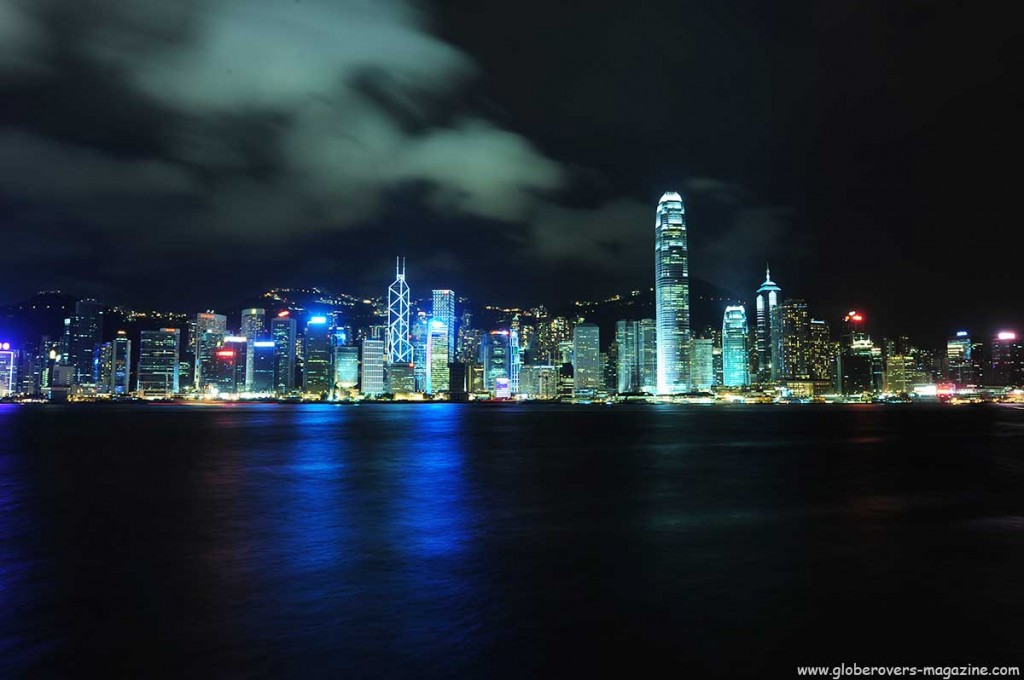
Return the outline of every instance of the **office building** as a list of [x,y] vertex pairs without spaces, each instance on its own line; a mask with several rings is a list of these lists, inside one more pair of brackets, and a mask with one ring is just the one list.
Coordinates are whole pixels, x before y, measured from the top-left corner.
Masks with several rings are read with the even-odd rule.
[[715,383],[713,355],[714,344],[712,339],[693,339],[691,354],[691,380],[693,391],[709,391]]
[[360,392],[367,396],[379,396],[385,392],[385,378],[384,373],[386,344],[384,340],[364,339],[361,344],[360,373]]
[[744,305],[726,306],[723,318],[722,343],[723,377],[723,385],[727,387],[744,387],[750,385],[748,340],[749,334],[747,320]]
[[763,383],[773,383],[779,381],[782,358],[782,339],[781,288],[770,279],[770,269],[766,269],[766,279],[757,290],[756,299],[756,320],[757,326],[756,345],[758,365],[757,381]]
[[276,343],[269,337],[256,338],[251,343],[252,367],[251,382],[247,391],[262,395],[273,394],[275,390]]
[[655,238],[655,294],[657,341],[657,393],[662,394],[684,393],[690,390],[690,320],[687,234],[684,205],[679,193],[667,192],[660,199],[656,215]]
[[426,349],[427,385],[424,391],[429,394],[437,394],[448,391],[450,383],[449,368],[449,335],[447,325],[436,319],[429,321],[429,326]]
[[405,278],[405,264],[396,257],[396,278],[388,290],[387,362],[391,363],[409,363],[413,361],[412,347],[409,341],[410,331],[410,290]]
[[137,395],[144,398],[169,398],[180,392],[179,373],[179,360],[181,333],[179,328],[163,328],[159,330],[143,330],[140,335],[139,359],[137,377]]
[[592,397],[604,391],[604,381],[600,356],[599,327],[592,323],[585,323],[575,326],[573,334],[573,373],[574,381],[573,385],[575,397]]
[[331,366],[333,330],[326,315],[313,315],[307,322],[303,339],[303,392],[309,395],[324,396],[331,394],[333,385]]
[[457,321],[455,313],[455,307],[456,297],[454,292],[450,290],[432,290],[432,319],[441,322],[448,330],[448,355],[450,359],[455,358],[457,333]]
[[297,323],[288,311],[281,311],[271,322],[271,339],[275,344],[274,391],[279,395],[287,395],[295,390]]

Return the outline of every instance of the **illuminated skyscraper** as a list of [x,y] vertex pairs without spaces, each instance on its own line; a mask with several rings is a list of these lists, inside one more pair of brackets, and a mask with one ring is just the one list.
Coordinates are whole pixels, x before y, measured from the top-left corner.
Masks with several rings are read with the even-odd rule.
[[252,343],[265,334],[266,328],[265,322],[266,318],[266,310],[261,308],[248,308],[241,311],[240,335],[248,338],[250,345],[247,355],[246,375],[245,386],[246,391],[252,391],[253,374],[255,354],[252,350]]
[[1004,386],[1024,386],[1024,340],[1014,331],[1000,331],[993,340],[991,350],[992,384]]
[[202,391],[205,385],[204,371],[208,374],[213,362],[214,352],[227,334],[227,320],[225,315],[208,312],[197,314],[193,342],[195,358],[195,367],[193,373],[196,389]]
[[691,334],[690,326],[687,232],[684,206],[679,193],[667,192],[660,198],[656,216],[655,253],[655,283],[657,342],[657,390],[659,394],[669,394],[688,391],[690,387],[689,356]]
[[810,380],[810,320],[806,301],[794,298],[785,300],[781,305],[782,343],[780,378],[787,380]]
[[357,386],[359,379],[359,347],[352,345],[343,345],[334,347],[334,383],[335,389],[343,393]]
[[723,349],[723,384],[727,387],[742,387],[750,384],[749,373],[748,344],[748,328],[745,308],[741,305],[736,306],[727,306],[724,313],[722,337]]
[[519,393],[519,387],[520,375],[522,364],[521,352],[519,343],[518,316],[517,314],[513,321],[513,327],[509,330],[510,353],[510,386],[511,394],[515,395]]
[[412,347],[409,340],[410,332],[410,291],[405,279],[405,269],[404,260],[399,264],[400,259],[396,258],[396,278],[388,290],[388,313],[387,362],[392,363],[411,363],[413,359]]
[[109,392],[116,396],[126,396],[129,392],[129,380],[131,360],[131,343],[126,332],[122,330],[117,333],[111,344],[112,352],[109,379]]
[[657,388],[657,366],[656,325],[654,319],[642,319],[638,321],[621,320],[616,323],[616,342],[618,353],[617,380],[617,392],[622,393],[648,392],[653,394]]
[[137,392],[141,397],[154,398],[171,397],[179,392],[179,360],[180,328],[164,328],[156,331],[142,331],[140,339],[139,361],[137,379]]
[[766,278],[757,291],[756,301],[757,331],[758,382],[776,382],[780,379],[782,356],[782,321],[780,304],[781,300],[781,289],[770,278],[770,270],[766,268]]
[[311,316],[306,325],[304,334],[303,391],[308,394],[319,395],[331,393],[333,383],[331,370],[332,344],[333,329],[327,317],[322,315]]
[[456,341],[457,335],[455,309],[456,296],[452,290],[432,290],[432,318],[444,324],[448,330],[448,355],[450,359],[455,357]]
[[434,319],[429,322],[428,336],[426,346],[427,382],[425,391],[429,394],[436,394],[448,391],[450,383],[449,372],[449,337],[448,328],[440,320]]
[[978,384],[980,380],[974,369],[975,361],[973,354],[973,344],[967,331],[960,331],[947,342],[947,354],[946,358],[947,374],[947,379],[960,386],[971,384]]
[[837,387],[837,347],[831,337],[831,331],[826,321],[817,319],[811,319],[809,325],[809,334],[808,369],[811,380],[819,382],[828,381],[833,387]]
[[691,382],[694,390],[708,391],[715,383],[713,355],[714,343],[712,339],[696,339],[692,341],[691,360]]
[[[429,340],[429,318],[425,312],[420,311],[412,322],[410,340],[415,387],[413,391],[428,392],[429,371],[427,353],[427,347]],[[401,365],[408,365],[409,362],[400,362]]]
[[484,386],[485,391],[494,392],[497,379],[509,379],[510,375],[510,353],[509,332],[504,330],[495,330],[484,336],[483,350]]
[[81,300],[75,304],[75,313],[72,317],[68,326],[69,334],[68,342],[69,364],[74,367],[74,384],[80,386],[93,386],[100,380],[94,369],[94,350],[101,342],[103,330],[104,307],[95,300]]
[[287,395],[295,388],[296,345],[297,325],[296,320],[291,317],[288,311],[282,311],[271,322],[271,338],[275,345],[274,356],[274,391],[279,395]]
[[250,343],[251,354],[253,355],[251,384],[247,390],[259,394],[270,394],[274,393],[275,355],[276,343],[270,338],[259,338]]
[[573,360],[574,396],[581,397],[591,397],[604,388],[604,381],[600,355],[599,328],[595,323],[584,323],[576,326],[573,332]]
[[369,396],[376,396],[384,393],[385,386],[384,379],[385,349],[385,340],[363,339],[361,348],[360,385],[360,393]]

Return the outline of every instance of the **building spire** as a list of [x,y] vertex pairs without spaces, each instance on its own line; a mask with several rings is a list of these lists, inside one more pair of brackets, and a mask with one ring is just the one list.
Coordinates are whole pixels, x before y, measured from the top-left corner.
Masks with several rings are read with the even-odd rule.
[[770,281],[770,267],[768,263],[766,261],[766,281]]

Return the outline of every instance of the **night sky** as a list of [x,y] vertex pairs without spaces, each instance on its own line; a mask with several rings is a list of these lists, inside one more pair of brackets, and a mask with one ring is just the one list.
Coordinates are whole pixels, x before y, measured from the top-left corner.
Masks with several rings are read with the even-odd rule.
[[786,296],[807,298],[815,315],[836,318],[849,307],[863,308],[880,329],[942,336],[962,326],[984,330],[1021,323],[1022,257],[1019,215],[1021,86],[1010,65],[1022,59],[1017,24],[987,3],[877,0],[821,2],[544,2],[245,1],[0,0],[0,305],[52,287],[114,303],[188,310],[230,304],[272,286],[316,285],[359,294],[383,294],[397,253],[406,254],[413,295],[448,286],[478,301],[525,305],[607,295],[653,285],[653,224],[656,201],[665,190],[679,190],[687,201],[692,276],[751,299],[768,261]]

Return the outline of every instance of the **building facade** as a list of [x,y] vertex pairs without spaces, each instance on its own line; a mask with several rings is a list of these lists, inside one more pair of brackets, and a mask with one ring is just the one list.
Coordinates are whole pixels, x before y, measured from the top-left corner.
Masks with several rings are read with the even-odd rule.
[[689,352],[691,339],[687,231],[684,205],[679,193],[667,192],[660,199],[656,214],[655,235],[655,296],[657,339],[657,393],[668,394],[687,392],[690,388],[690,363]]

